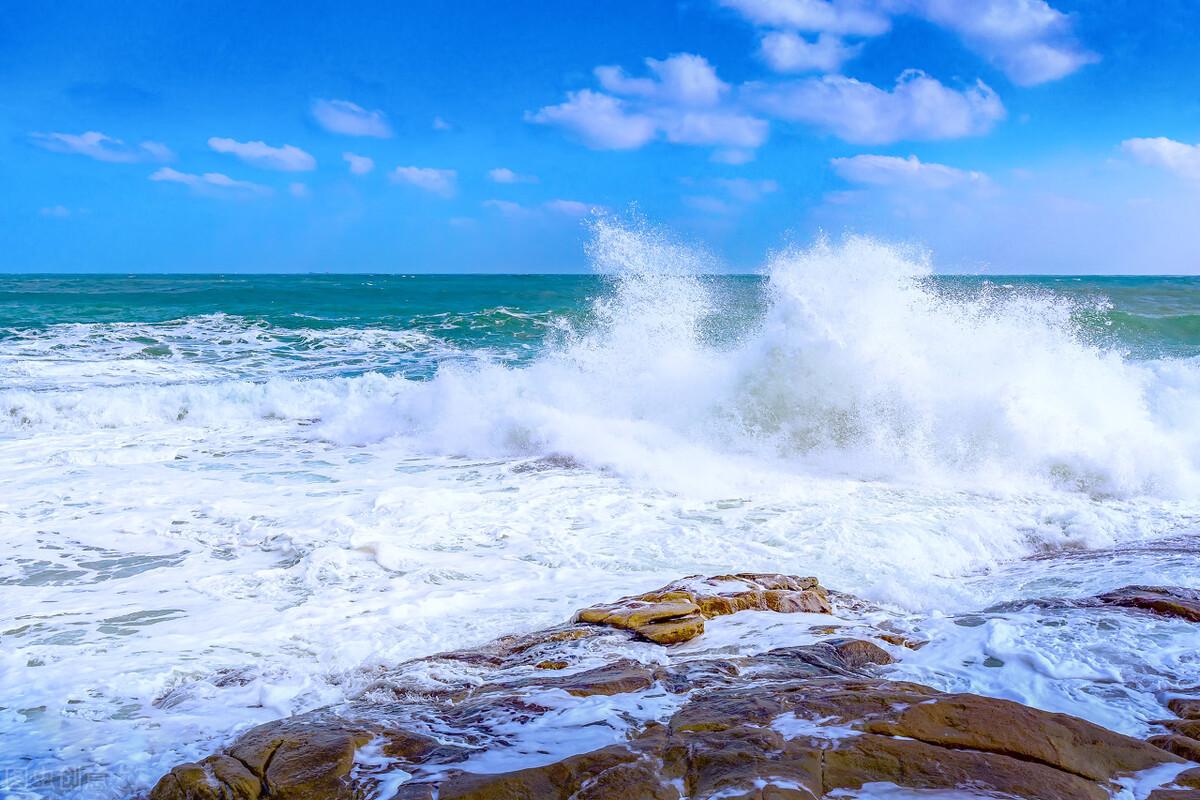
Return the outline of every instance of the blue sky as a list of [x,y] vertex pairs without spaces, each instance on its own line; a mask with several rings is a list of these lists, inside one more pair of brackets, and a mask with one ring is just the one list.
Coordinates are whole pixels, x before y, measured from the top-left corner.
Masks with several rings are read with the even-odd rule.
[[427,271],[540,272],[584,269],[585,218],[596,210],[642,216],[705,245],[728,270],[756,269],[771,248],[850,231],[928,246],[944,272],[1200,273],[1200,47],[1200,4],[1180,0],[759,0],[341,3],[81,2],[8,4],[0,24],[0,271]]

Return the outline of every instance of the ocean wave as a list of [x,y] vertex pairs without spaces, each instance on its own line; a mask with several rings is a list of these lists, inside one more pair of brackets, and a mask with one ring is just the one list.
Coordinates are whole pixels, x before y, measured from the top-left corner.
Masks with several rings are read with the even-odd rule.
[[[554,453],[667,488],[735,487],[764,472],[955,484],[998,489],[1033,485],[1107,495],[1187,496],[1200,486],[1200,361],[1184,358],[1139,361],[1098,342],[1080,318],[1080,303],[1046,290],[952,292],[932,281],[929,257],[858,236],[778,252],[767,265],[762,307],[756,319],[724,314],[725,303],[702,255],[655,231],[601,221],[590,250],[598,269],[612,278],[612,290],[595,301],[586,325],[558,325],[557,335],[526,363],[490,358],[485,350],[432,353],[428,381],[371,373],[349,376],[290,379],[284,366],[265,366],[262,380],[210,380],[165,387],[151,379],[122,386],[56,391],[10,390],[0,393],[0,425],[15,428],[165,424],[220,425],[232,420],[278,419],[306,423],[309,434],[352,446],[401,437],[422,453],[520,458]],[[409,331],[335,331],[320,331],[321,347],[302,337],[296,347],[332,351],[332,356],[435,346]],[[236,340],[253,349],[276,332],[249,327]],[[231,326],[227,317],[201,322],[196,342]],[[133,325],[113,347],[137,347],[141,329]]]

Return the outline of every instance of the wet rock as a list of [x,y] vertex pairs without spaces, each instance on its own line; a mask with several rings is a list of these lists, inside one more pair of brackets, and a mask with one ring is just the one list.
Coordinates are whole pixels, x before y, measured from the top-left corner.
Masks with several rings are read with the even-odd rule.
[[1150,737],[1147,741],[1151,744],[1164,750],[1179,756],[1189,761],[1200,763],[1200,741],[1187,736],[1176,734],[1171,734]]
[[1108,593],[1097,596],[1096,600],[1105,605],[1139,609],[1165,616],[1173,616],[1193,622],[1200,622],[1200,590],[1177,587],[1128,586]]
[[1160,720],[1155,723],[1168,729],[1170,732],[1200,740],[1200,719],[1179,719],[1175,720]]
[[262,780],[236,759],[223,755],[214,755],[206,758],[197,763],[187,763],[175,767],[157,783],[150,793],[150,800],[258,800],[262,791]]
[[[775,575],[743,574],[681,580],[659,590],[580,611],[575,623],[409,663],[412,683],[403,682],[401,668],[379,678],[382,687],[332,713],[324,710],[253,728],[220,754],[172,769],[155,787],[150,800],[338,800],[371,796],[389,769],[409,774],[394,800],[680,800],[685,797],[813,800],[881,781],[924,791],[969,787],[982,793],[1033,800],[1107,800],[1118,787],[1114,780],[1147,769],[1196,757],[1193,724],[1186,719],[1163,722],[1171,733],[1143,743],[1069,716],[1049,713],[1004,700],[943,692],[919,684],[885,680],[874,667],[893,662],[888,651],[868,639],[837,638],[750,655],[632,646],[626,630],[660,644],[687,640],[702,632],[704,619],[750,609],[781,612],[830,611],[826,593],[814,579]],[[1183,773],[1175,785],[1156,791],[1155,800],[1193,800],[1200,778]],[[504,749],[522,769],[486,774],[476,757]],[[1176,699],[1169,707],[1200,724],[1200,701]]]
[[815,579],[774,574],[741,573],[707,578],[693,576],[644,594],[623,598],[614,603],[594,606],[578,611],[575,622],[606,626],[632,631],[646,639],[665,645],[687,641],[703,633],[705,620],[746,610],[768,610],[780,613],[829,613],[831,609],[826,592]]
[[[356,751],[382,732],[332,718],[310,715],[265,724],[249,730],[224,754],[207,758],[197,764],[185,764],[175,768],[156,784],[149,797],[154,800],[254,800],[261,797],[282,800],[337,800],[356,797],[356,793],[350,777]],[[391,755],[412,757],[432,751],[434,740],[404,732],[396,732],[393,747],[386,749]]]
[[1195,720],[1200,720],[1200,699],[1196,698],[1173,698],[1167,702],[1167,707],[1181,718]]

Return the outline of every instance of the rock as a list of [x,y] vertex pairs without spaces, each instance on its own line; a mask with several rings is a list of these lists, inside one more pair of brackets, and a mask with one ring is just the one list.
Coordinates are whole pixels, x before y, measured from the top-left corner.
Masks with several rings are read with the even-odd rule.
[[939,746],[991,752],[1048,765],[1064,771],[1101,781],[1118,774],[1142,771],[1165,761],[1141,742],[1073,717],[1041,711],[1009,701],[966,694],[942,696],[935,701],[913,705],[902,712],[892,721],[868,723],[864,728],[871,732],[908,737]]
[[[699,636],[706,619],[750,609],[783,613],[830,610],[827,594],[813,578],[747,574],[681,580],[656,591],[579,611],[576,623],[494,641],[482,647],[418,660],[381,674],[362,697],[339,708],[339,715],[321,710],[250,729],[222,753],[174,768],[156,784],[150,800],[347,800],[373,796],[385,771],[404,770],[412,779],[400,786],[394,800],[678,800],[699,796],[752,800],[812,800],[882,782],[918,790],[949,790],[968,786],[983,794],[1030,800],[1108,800],[1117,788],[1116,778],[1193,757],[1200,700],[1176,698],[1168,706],[1185,719],[1162,722],[1172,733],[1142,742],[1069,716],[1044,712],[1005,700],[944,692],[912,683],[886,680],[873,667],[893,662],[889,652],[872,641],[840,637],[746,656],[742,650],[631,648],[627,631],[665,645]],[[1155,800],[1193,800],[1200,778],[1185,771],[1174,785],[1156,791]],[[523,769],[483,773],[476,756],[504,748]],[[898,645],[876,629],[870,637]],[[355,758],[368,743],[370,758]]]
[[826,592],[815,579],[773,574],[741,573],[707,578],[693,576],[644,594],[623,598],[614,603],[594,606],[578,611],[575,622],[606,626],[632,631],[646,639],[665,645],[687,641],[703,633],[705,620],[746,610],[768,610],[780,613],[829,613],[831,609]]
[[1167,707],[1174,713],[1183,719],[1200,720],[1200,699],[1194,698],[1173,698],[1167,702]]
[[1174,720],[1160,720],[1155,723],[1166,728],[1171,732],[1192,738],[1200,740],[1200,719],[1178,719]]
[[1095,597],[1101,604],[1146,610],[1160,615],[1177,617],[1193,622],[1200,622],[1200,591],[1181,587],[1128,586]]
[[1166,751],[1181,757],[1189,761],[1200,763],[1200,741],[1187,736],[1176,734],[1170,734],[1150,737],[1147,742]]
[[258,800],[263,790],[261,779],[235,758],[223,755],[212,755],[197,763],[189,763],[176,766],[155,785],[150,794],[150,800]]

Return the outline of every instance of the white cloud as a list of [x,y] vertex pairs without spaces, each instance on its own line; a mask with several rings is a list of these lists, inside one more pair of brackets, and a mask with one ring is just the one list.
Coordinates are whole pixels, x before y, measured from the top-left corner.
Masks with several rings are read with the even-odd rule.
[[816,125],[847,141],[862,144],[881,144],[904,140],[931,140],[956,138],[986,133],[1007,113],[996,93],[981,81],[962,91],[952,89],[919,71],[911,70],[901,75],[891,91],[847,77],[834,75],[772,85],[759,85],[751,88],[752,102],[769,113],[784,119]]
[[1099,60],[1097,55],[1080,46],[1074,39],[1069,17],[1042,0],[974,0],[968,3],[957,0],[910,0],[915,12],[926,19],[959,35],[967,45],[991,60],[1018,85],[1036,85],[1061,78]]
[[376,165],[372,158],[355,154],[351,152],[343,152],[343,159],[348,163],[350,172],[356,175],[364,175],[372,171]]
[[1126,140],[1121,144],[1122,150],[1139,163],[1164,169],[1190,179],[1200,179],[1200,144],[1192,145],[1163,137],[1137,138]]
[[381,138],[388,138],[392,136],[392,130],[384,112],[380,110],[368,110],[350,101],[340,100],[318,99],[313,102],[311,110],[313,117],[322,127],[331,132],[347,135]]
[[566,199],[554,199],[544,204],[547,209],[553,212],[569,216],[580,217],[589,215],[596,206],[590,205],[579,201]]
[[266,195],[272,192],[269,187],[252,182],[235,180],[226,175],[219,173],[194,174],[181,172],[168,167],[162,167],[149,176],[150,181],[180,183],[200,192],[208,194],[241,194]]
[[59,205],[48,207],[44,207],[39,210],[40,215],[48,217],[59,218],[66,218],[71,216],[71,210],[65,206]]
[[31,140],[41,148],[55,152],[79,154],[102,162],[119,163],[131,163],[153,161],[167,161],[175,156],[165,144],[152,141],[145,141],[136,146],[125,144],[122,140],[111,137],[96,131],[89,131],[78,135],[58,132],[44,133],[31,133]]
[[450,123],[440,116],[435,116],[432,122],[432,128],[436,131],[447,131],[451,130],[453,126]]
[[987,183],[987,177],[980,172],[960,170],[943,164],[922,162],[914,155],[907,158],[864,154],[846,158],[833,158],[830,163],[836,173],[849,182],[877,186],[913,188],[944,189],[964,185],[978,185]]
[[212,137],[208,141],[209,147],[217,152],[234,155],[243,161],[252,165],[264,168],[285,171],[309,171],[315,169],[316,162],[313,156],[300,148],[286,144],[280,147],[274,147],[260,141],[239,142],[229,138]]
[[534,211],[516,202],[499,199],[488,199],[481,203],[482,207],[493,209],[505,216],[513,219],[533,216]]
[[595,73],[602,87],[613,94],[634,96],[672,105],[694,107],[709,107],[717,105],[730,86],[719,79],[713,66],[702,56],[682,52],[663,60],[648,58],[644,60],[654,78],[629,78],[619,66],[603,66],[595,68]]
[[[818,70],[832,72],[858,53],[856,47],[846,47],[839,39],[846,37],[875,37],[887,32],[894,16],[912,15],[955,33],[966,46],[990,60],[1018,85],[1034,85],[1062,78],[1099,59],[1076,41],[1069,16],[1053,8],[1046,0],[720,0],[721,4],[735,10],[753,24],[773,31],[763,36],[762,55],[772,67],[781,71]],[[822,34],[814,43],[799,36],[798,32]]]
[[820,34],[813,42],[791,31],[775,31],[765,34],[761,41],[761,54],[769,66],[777,72],[805,72],[810,71],[837,72],[845,62],[857,56],[862,48],[862,44],[848,45],[839,37],[825,33]]
[[673,143],[695,145],[715,145],[745,149],[754,149],[766,140],[770,125],[764,120],[735,112],[719,111],[686,111],[681,113],[663,112],[656,114],[658,126],[667,140]]
[[596,149],[636,149],[646,144],[656,136],[656,123],[644,114],[630,113],[621,99],[586,89],[569,93],[566,101],[558,105],[545,107],[527,117],[532,122],[557,126],[572,132],[586,144]]
[[503,184],[532,183],[537,183],[538,179],[536,176],[519,174],[510,169],[503,167],[498,167],[487,171],[488,178],[493,182]]
[[716,146],[744,150],[756,148],[764,142],[769,132],[768,121],[747,114],[724,102],[730,87],[718,78],[714,69],[702,56],[678,53],[664,60],[646,59],[651,77],[633,78],[617,67],[599,67],[596,71],[598,81],[610,94],[586,89],[568,94],[567,102],[554,106],[548,106],[526,117],[529,121],[561,127],[573,133],[591,147],[599,149],[634,149],[660,138],[672,143],[699,146]]
[[297,198],[305,198],[309,197],[311,193],[309,187],[305,184],[301,182],[291,182],[288,188],[291,195]]
[[402,166],[394,169],[390,174],[391,179],[396,182],[408,184],[429,192],[445,197],[452,197],[456,192],[456,186],[457,174],[455,170]]
[[889,3],[849,0],[720,0],[721,5],[736,10],[756,25],[807,31],[863,36],[877,36],[890,29],[890,16],[879,7]]

